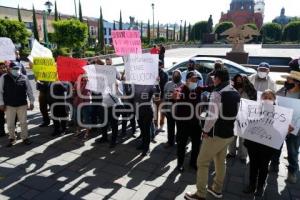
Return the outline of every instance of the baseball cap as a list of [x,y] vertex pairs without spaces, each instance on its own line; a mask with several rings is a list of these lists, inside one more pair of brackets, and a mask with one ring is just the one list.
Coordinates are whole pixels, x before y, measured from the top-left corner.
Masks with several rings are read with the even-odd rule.
[[263,68],[270,69],[270,67],[269,63],[265,62],[263,62],[259,64],[258,68]]

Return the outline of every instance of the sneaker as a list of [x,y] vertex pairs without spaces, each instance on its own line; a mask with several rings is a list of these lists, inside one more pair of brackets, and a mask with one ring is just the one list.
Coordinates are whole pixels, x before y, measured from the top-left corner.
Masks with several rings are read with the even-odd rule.
[[251,194],[255,192],[255,187],[251,185],[248,185],[245,189],[244,187],[243,193],[247,194]]
[[269,172],[276,173],[280,172],[279,171],[279,166],[274,164],[270,164],[269,167]]
[[205,200],[205,198],[199,197],[195,192],[194,194],[189,192],[185,193],[184,199],[185,198],[187,200]]
[[8,147],[12,147],[16,142],[16,140],[14,139],[9,139],[9,143],[5,146]]
[[293,173],[288,172],[288,176],[286,180],[288,182],[292,184],[296,184],[297,182],[297,175],[295,174],[291,174]]
[[23,139],[23,144],[28,145],[32,144],[32,143],[29,139],[25,139],[24,141]]
[[215,192],[210,186],[207,188],[207,192],[213,196],[218,199],[221,199],[223,197],[222,193]]

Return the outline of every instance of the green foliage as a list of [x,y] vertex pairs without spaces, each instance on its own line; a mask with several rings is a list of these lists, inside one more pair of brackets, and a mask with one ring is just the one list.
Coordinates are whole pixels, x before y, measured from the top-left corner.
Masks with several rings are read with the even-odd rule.
[[212,33],[213,29],[213,21],[212,16],[211,14],[208,20],[208,33]]
[[83,18],[82,11],[81,1],[79,1],[79,18],[80,22],[83,22]]
[[57,7],[57,3],[55,0],[55,10],[54,17],[55,21],[58,21],[59,19]]
[[160,36],[160,24],[158,20],[157,31],[157,37],[155,38],[159,38]]
[[105,51],[104,50],[105,45],[104,40],[104,29],[103,20],[102,9],[100,6],[100,15],[98,27],[98,50],[101,52]]
[[194,40],[202,40],[204,34],[207,33],[208,33],[208,22],[206,21],[201,21],[196,23],[195,23],[193,27],[192,26],[191,35],[191,39]]
[[189,22],[188,31],[188,41],[190,41],[191,37],[191,24]]
[[51,52],[53,52],[53,56],[55,57],[62,56],[69,56],[70,54],[69,49],[67,48],[56,48],[58,49],[55,49]]
[[80,48],[84,46],[86,44],[88,36],[88,29],[86,24],[79,21],[79,20],[74,19],[71,19],[67,20],[63,20],[55,22],[53,22],[54,32],[54,40],[59,47],[66,47],[71,49],[72,50],[75,48]]
[[39,40],[38,26],[37,23],[36,14],[34,6],[33,7],[33,33],[34,37],[38,42]]
[[150,20],[148,20],[147,31],[147,40],[148,42],[146,43],[150,43],[151,37],[151,33]]
[[286,27],[284,29],[283,38],[287,41],[291,41],[293,42],[298,41],[299,43],[300,39],[300,21],[293,21],[286,25]]
[[155,39],[154,38],[154,43],[157,44],[166,42],[166,39],[164,37],[160,37]]
[[280,24],[274,23],[267,23],[266,25],[265,23],[261,29],[262,36],[263,40],[263,43],[272,43],[278,41],[280,41],[282,36],[282,28]]
[[222,22],[216,25],[214,33],[217,34],[218,40],[223,38],[220,37],[220,34],[229,29],[235,26],[234,25],[232,22]]
[[173,40],[176,41],[176,24],[174,24],[173,31]]
[[186,33],[187,29],[186,24],[186,20],[184,24],[183,35],[183,40],[185,43],[186,39]]
[[182,41],[182,26],[180,25],[179,37],[179,41]]
[[254,30],[258,30],[258,27],[255,25],[257,24],[251,23],[247,24],[244,24],[247,26],[253,29]]
[[18,18],[19,22],[22,22],[21,12],[18,4]]
[[123,30],[123,26],[122,17],[122,13],[120,9],[120,13],[119,26],[119,30]]
[[166,37],[166,41],[170,40],[169,39],[169,24],[167,24]]
[[28,43],[28,38],[30,35],[30,34],[27,30],[25,25],[23,22],[15,21],[17,20],[0,19],[0,37],[7,37],[11,39],[14,43],[19,43],[22,45],[24,45]]

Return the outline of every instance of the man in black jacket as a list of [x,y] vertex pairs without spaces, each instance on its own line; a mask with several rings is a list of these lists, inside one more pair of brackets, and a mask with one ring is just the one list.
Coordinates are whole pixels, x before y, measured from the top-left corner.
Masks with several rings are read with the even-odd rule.
[[[193,194],[189,193],[185,193],[185,198],[191,200],[201,200],[205,199],[208,192],[216,198],[222,198],[223,180],[224,182],[226,168],[225,163],[225,159],[228,145],[233,141],[234,135],[234,124],[238,111],[238,107],[240,100],[240,96],[230,83],[228,70],[222,69],[215,72],[213,80],[215,88],[210,97],[209,114],[206,119],[204,127],[202,131],[202,143],[197,162],[197,192]],[[208,180],[208,175],[209,165],[212,160],[214,160],[215,170],[216,174],[214,178],[213,185],[206,188]]]

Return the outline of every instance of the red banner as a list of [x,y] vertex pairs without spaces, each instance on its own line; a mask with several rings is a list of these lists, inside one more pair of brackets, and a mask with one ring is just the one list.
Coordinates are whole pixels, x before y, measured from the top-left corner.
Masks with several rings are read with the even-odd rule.
[[59,56],[57,59],[57,67],[58,77],[60,81],[68,81],[75,82],[80,75],[85,73],[83,67],[87,65],[87,61],[79,59],[74,58],[66,57]]

